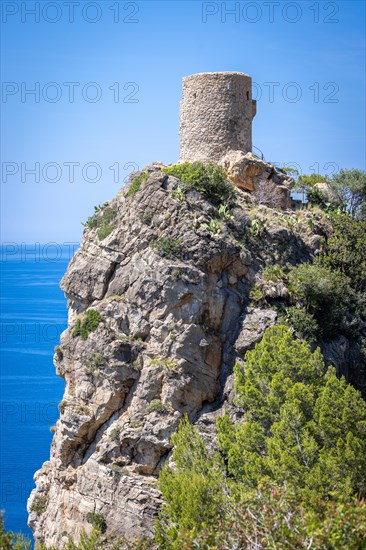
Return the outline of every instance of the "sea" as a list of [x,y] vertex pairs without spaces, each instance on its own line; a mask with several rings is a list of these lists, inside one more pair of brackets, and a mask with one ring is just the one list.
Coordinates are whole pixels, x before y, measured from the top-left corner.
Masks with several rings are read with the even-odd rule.
[[1,318],[0,391],[1,411],[0,434],[0,510],[4,510],[5,528],[32,538],[31,532],[27,525],[27,515],[26,504],[30,491],[34,488],[33,475],[49,457],[52,434],[50,430],[58,418],[58,404],[61,400],[64,388],[64,381],[56,375],[53,363],[54,347],[59,344],[60,335],[67,326],[67,302],[58,285],[72,256],[78,247],[78,243],[48,243],[44,244],[4,243],[1,247],[1,294],[0,298]]

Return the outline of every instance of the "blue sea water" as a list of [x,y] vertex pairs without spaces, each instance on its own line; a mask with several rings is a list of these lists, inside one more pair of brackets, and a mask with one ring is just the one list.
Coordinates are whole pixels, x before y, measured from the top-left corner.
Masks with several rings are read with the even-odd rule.
[[1,411],[0,434],[0,509],[5,511],[5,524],[7,529],[32,537],[27,524],[26,501],[34,485],[33,476],[35,472],[49,456],[52,435],[50,428],[58,418],[58,404],[62,397],[64,382],[55,373],[52,358],[61,333],[67,327],[67,314],[66,301],[59,287],[60,280],[76,247],[76,242],[65,245],[29,245],[9,243],[1,246],[1,346],[0,397]]

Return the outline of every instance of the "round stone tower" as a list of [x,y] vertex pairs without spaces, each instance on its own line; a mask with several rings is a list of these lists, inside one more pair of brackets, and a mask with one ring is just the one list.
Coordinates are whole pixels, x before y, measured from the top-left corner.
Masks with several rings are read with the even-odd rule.
[[252,80],[250,76],[237,72],[210,72],[196,74],[183,78],[183,95],[180,106],[180,162],[208,161],[217,162],[230,150],[240,150],[246,153],[252,151],[252,120],[256,112],[256,103],[252,98]]

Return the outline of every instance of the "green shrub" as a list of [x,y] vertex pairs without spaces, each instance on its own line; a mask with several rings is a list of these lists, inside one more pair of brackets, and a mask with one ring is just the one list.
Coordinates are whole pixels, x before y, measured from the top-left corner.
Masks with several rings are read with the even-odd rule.
[[[304,174],[299,177],[296,186],[298,190],[306,192],[309,203],[314,206],[317,206],[323,210],[329,212],[338,208],[339,204],[336,199],[336,195],[332,189],[329,178],[319,174],[314,174],[308,175]],[[322,190],[314,186],[319,183],[326,183],[329,188],[329,194],[322,191]],[[334,198],[332,199],[333,194]]]
[[99,240],[103,240],[104,239],[111,234],[114,229],[116,228],[116,224],[110,224],[106,226],[99,229],[97,233]]
[[78,404],[75,409],[78,414],[86,416],[89,416],[91,413],[90,409],[85,405],[83,404]]
[[92,229],[97,228],[98,226],[98,214],[102,212],[108,205],[108,202],[106,202],[102,205],[94,206],[94,215],[89,217],[84,225]]
[[170,166],[164,169],[164,173],[177,177],[191,188],[196,190],[203,194],[205,198],[212,202],[215,205],[232,200],[235,195],[235,188],[227,181],[227,177],[224,169],[217,164],[211,163],[193,162],[195,163],[184,163]]
[[234,216],[231,215],[229,206],[224,204],[221,204],[218,209],[219,218],[223,221],[226,222],[234,220]]
[[153,412],[167,412],[169,407],[160,400],[156,399],[150,402],[147,408],[148,413]]
[[299,176],[296,184],[295,189],[299,191],[306,192],[308,200],[312,205],[317,205],[323,209],[326,205],[326,199],[324,195],[315,188],[315,184],[320,183],[329,183],[328,178],[325,176],[318,174],[304,174]]
[[[121,547],[117,540],[115,544],[106,542],[105,537],[98,529],[93,528],[93,529],[90,535],[86,535],[85,531],[81,529],[81,531],[78,543],[77,544],[72,537],[68,536],[68,541],[65,545],[59,546],[47,546],[42,543],[36,545],[36,550],[103,550],[101,549],[110,550],[120,550]],[[63,536],[67,537],[68,533],[64,530]]]
[[289,273],[289,287],[290,291],[300,306],[304,307],[315,319],[319,327],[318,336],[325,339],[331,339],[338,331],[347,331],[346,313],[352,306],[352,292],[349,279],[339,271],[333,271],[320,265],[312,264],[303,264],[292,269]]
[[11,532],[6,532],[4,524],[3,516],[3,512],[1,509],[0,514],[0,547],[4,550],[12,550],[12,543],[14,534]]
[[260,235],[263,231],[265,227],[266,223],[265,220],[259,218],[255,218],[250,220],[250,222],[249,226],[247,230],[248,235],[253,236],[255,237]]
[[[77,544],[67,531],[63,531],[61,535],[68,538],[68,542],[61,546],[46,546],[44,543],[36,544],[36,550],[132,550],[150,550],[153,548],[151,539],[147,538],[140,538],[132,542],[116,537],[110,537],[104,534],[106,527],[104,517],[98,514],[92,513],[87,515],[92,523],[96,523],[91,532],[88,536],[82,529]],[[0,516],[0,546],[1,550],[29,550],[31,546],[31,542],[22,535],[16,535],[11,532],[6,533],[4,527],[2,518]]]
[[116,210],[108,205],[106,202],[103,206],[99,207],[95,207],[95,212],[93,216],[88,219],[85,225],[92,229],[98,229],[97,234],[98,238],[102,240],[108,236],[116,227],[116,225],[114,221],[116,216]]
[[130,427],[133,429],[142,429],[142,425],[140,424],[136,421],[130,421]]
[[91,332],[95,331],[99,324],[103,320],[101,314],[97,311],[93,309],[89,309],[77,319],[74,329],[72,333],[72,337],[81,336],[82,340],[87,340],[88,336]]
[[271,264],[273,265],[269,265],[265,266],[262,272],[262,276],[265,282],[269,283],[270,282],[277,283],[282,282],[287,280],[286,274],[285,273],[284,268],[276,264]]
[[183,202],[185,195],[184,189],[180,186],[178,186],[172,193],[173,198],[180,202]]
[[181,252],[182,248],[180,239],[173,239],[169,237],[160,237],[151,245],[155,248],[161,256],[170,259],[173,257],[178,257]]
[[103,533],[106,531],[107,527],[106,521],[103,515],[94,512],[90,512],[86,514],[86,520],[90,523],[91,523],[94,529],[98,532]]
[[215,219],[211,219],[209,223],[204,223],[200,226],[203,228],[207,230],[214,235],[219,235],[221,231],[219,221]]
[[167,358],[165,359],[161,358],[151,359],[150,364],[151,366],[158,365],[164,366],[163,367],[168,370],[175,371],[176,371],[179,365],[179,363],[177,359],[171,358]]
[[113,222],[116,216],[116,212],[115,209],[109,206],[106,206],[101,212],[101,216],[99,216],[98,220],[97,227],[100,227],[108,225]]
[[63,358],[63,354],[62,349],[58,344],[54,349],[57,358],[60,362]]
[[175,465],[174,470],[165,464],[159,476],[159,487],[164,500],[156,526],[156,539],[159,544],[159,548],[180,550],[181,546],[182,534],[186,532],[196,534],[204,526],[215,524],[222,515],[223,493],[226,484],[223,463],[218,454],[211,454],[199,435],[197,428],[191,425],[185,417],[181,422],[178,432],[172,436],[171,442],[174,446],[172,459]]
[[180,530],[174,545],[168,543],[161,547],[165,549],[189,550],[199,548],[210,550],[235,549],[249,549],[256,548],[272,550],[305,550],[310,548],[316,550],[363,550],[366,533],[366,504],[355,499],[346,504],[333,501],[324,502],[323,509],[315,512],[307,509],[297,498],[292,489],[285,486],[271,486],[267,484],[262,487],[251,496],[242,501],[230,500],[225,507],[225,511],[216,522],[209,525],[203,525],[199,531]]
[[143,172],[133,180],[128,190],[128,196],[132,196],[135,195],[140,188],[142,183],[148,179],[149,175]]
[[253,285],[250,290],[249,297],[250,300],[254,302],[260,302],[264,297],[264,295],[261,288],[257,285]]
[[[287,378],[293,384],[299,381],[308,384],[319,385],[325,369],[322,357],[319,349],[312,353],[307,343],[295,340],[288,327],[278,325],[266,330],[262,339],[253,350],[247,352],[245,356],[245,371],[241,369],[240,364],[236,364],[234,378],[237,403],[246,410],[248,410],[248,420],[259,420],[268,427],[277,419],[280,402],[273,397],[269,398],[270,391],[285,391]],[[282,381],[282,387],[278,389],[275,383]]]
[[319,330],[318,324],[311,313],[307,312],[305,308],[299,308],[291,306],[284,309],[284,311],[279,314],[278,319],[279,324],[285,324],[290,327],[298,338],[306,340],[311,344],[316,341]]
[[33,502],[30,510],[36,512],[37,516],[42,514],[46,511],[48,502],[48,497],[47,495],[44,495],[40,496],[36,496]]
[[114,442],[120,441],[120,429],[118,428],[113,428],[110,433],[110,435],[109,437],[111,441],[116,441]]
[[283,268],[277,265],[268,265],[263,270],[257,283],[251,287],[249,297],[252,302],[262,302],[267,303],[267,300],[271,302],[280,300],[282,301],[287,299],[289,294],[287,286],[287,276]]
[[150,210],[146,210],[140,214],[139,217],[142,223],[146,225],[150,225],[152,220],[154,216],[154,212]]
[[3,517],[3,512],[4,511],[0,510],[0,546],[1,550],[29,550],[31,546],[31,542],[28,538],[21,534],[16,534],[11,531],[7,532],[5,528]]
[[328,239],[319,259],[320,264],[333,270],[338,270],[348,277],[351,286],[358,292],[366,293],[366,219],[362,220],[356,220],[349,215],[345,214],[334,214],[330,219],[333,229],[333,233]]
[[103,355],[98,353],[99,354],[94,354],[91,359],[91,363],[92,365],[95,369],[104,367],[106,363],[106,360]]
[[103,368],[106,364],[106,360],[102,354],[96,353],[88,360],[86,361],[85,366],[85,371],[87,375],[91,375],[94,376],[95,374],[99,374],[99,370]]

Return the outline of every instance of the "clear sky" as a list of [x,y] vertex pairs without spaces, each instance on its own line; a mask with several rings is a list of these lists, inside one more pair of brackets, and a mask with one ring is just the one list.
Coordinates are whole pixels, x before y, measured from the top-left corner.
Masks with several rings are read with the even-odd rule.
[[302,173],[320,172],[328,174],[340,167],[365,169],[365,3],[361,1],[246,1],[242,2],[154,1],[129,2],[110,0],[96,2],[67,0],[18,2],[2,0],[2,7],[2,224],[2,242],[78,242],[82,235],[82,223],[93,211],[93,207],[115,196],[130,171],[157,159],[167,163],[177,161],[179,148],[179,106],[182,76],[205,71],[241,71],[253,77],[253,96],[259,100],[253,126],[253,143],[262,150],[266,159],[282,166],[295,163]]

